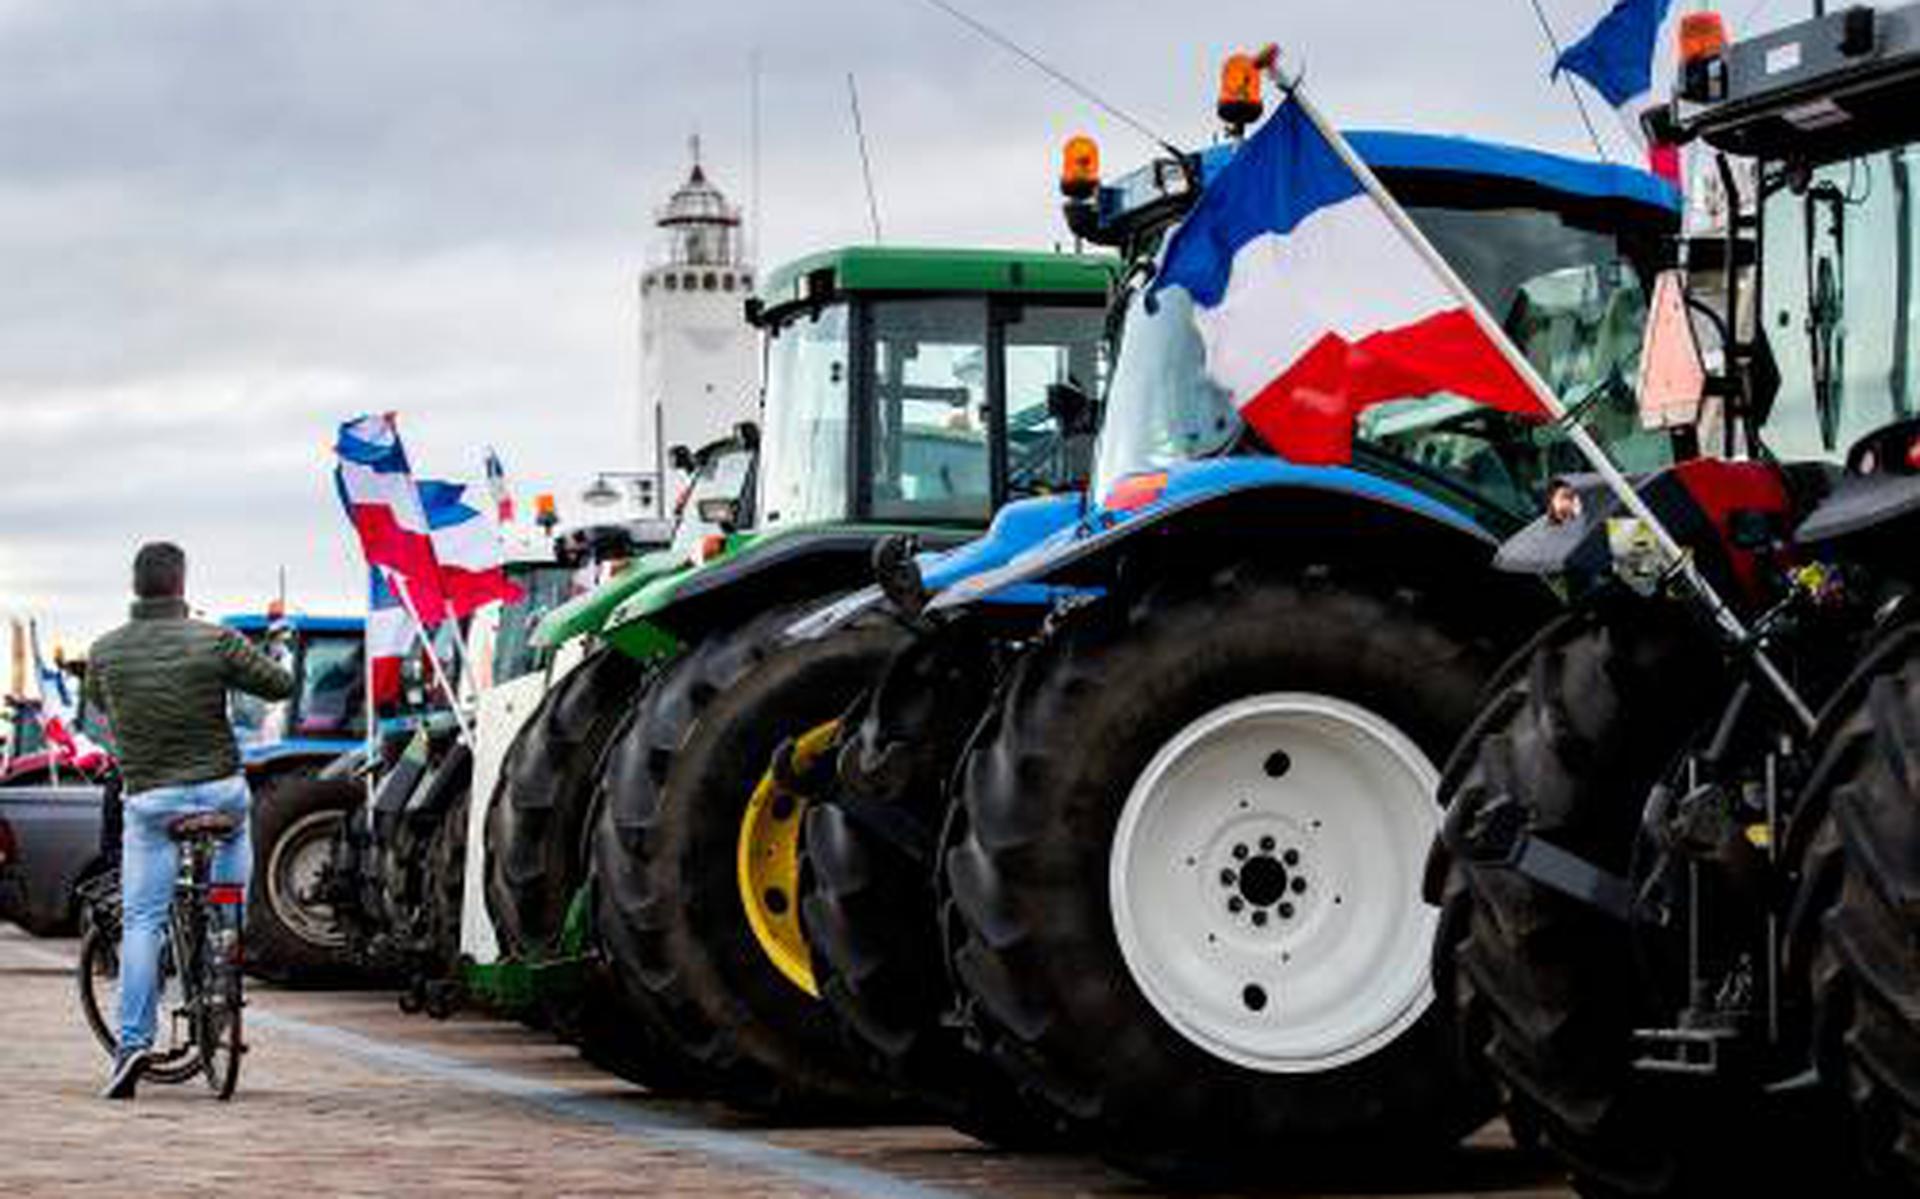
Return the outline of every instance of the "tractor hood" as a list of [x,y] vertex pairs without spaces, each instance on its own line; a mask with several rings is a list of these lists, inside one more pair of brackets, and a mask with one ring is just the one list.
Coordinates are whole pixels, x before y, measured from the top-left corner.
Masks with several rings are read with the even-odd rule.
[[1408,485],[1351,467],[1298,466],[1277,458],[1241,456],[1172,464],[1163,470],[1121,478],[1100,505],[1090,507],[1079,521],[1060,529],[1001,566],[963,578],[933,597],[928,611],[953,611],[981,602],[1007,602],[1011,589],[1039,584],[1076,585],[1072,566],[1100,555],[1111,546],[1178,514],[1237,495],[1272,489],[1305,490],[1352,496],[1419,514],[1492,545],[1494,537],[1463,513]]
[[637,592],[650,584],[688,569],[689,564],[683,554],[670,549],[657,551],[640,557],[607,581],[553,609],[540,620],[532,635],[533,645],[545,649],[552,649],[580,637],[599,633],[606,624],[609,614]]

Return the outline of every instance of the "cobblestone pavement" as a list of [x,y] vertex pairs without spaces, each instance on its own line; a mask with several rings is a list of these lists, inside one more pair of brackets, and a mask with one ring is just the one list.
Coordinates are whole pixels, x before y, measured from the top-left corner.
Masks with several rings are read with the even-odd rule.
[[[1081,1156],[996,1153],[957,1133],[934,1127],[788,1128],[749,1123],[720,1109],[654,1099],[585,1065],[570,1049],[513,1023],[469,1015],[442,1022],[400,1015],[390,995],[251,989],[248,1056],[235,1102],[220,1105],[202,1084],[142,1087],[137,1103],[117,1105],[95,1098],[105,1066],[74,1001],[71,941],[36,941],[8,925],[0,928],[0,1195],[398,1195],[584,1195],[640,1192],[677,1195],[1062,1196],[1145,1194],[1146,1188]],[[1516,1154],[1498,1131],[1488,1130],[1442,1168],[1436,1190],[1391,1187],[1396,1195],[1564,1196],[1549,1170]],[[1328,1194],[1358,1196],[1384,1184],[1357,1180]]]

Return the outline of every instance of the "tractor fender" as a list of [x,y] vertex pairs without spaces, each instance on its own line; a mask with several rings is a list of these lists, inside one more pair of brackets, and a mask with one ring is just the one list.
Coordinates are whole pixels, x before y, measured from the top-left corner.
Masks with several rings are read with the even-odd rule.
[[1154,501],[1130,513],[1095,507],[1077,526],[1061,531],[1001,568],[963,579],[933,598],[928,610],[957,612],[1017,584],[1086,591],[1114,586],[1123,566],[1130,572],[1150,561],[1169,567],[1198,558],[1251,557],[1270,547],[1302,562],[1355,561],[1391,562],[1398,571],[1429,562],[1457,570],[1460,563],[1489,564],[1499,541],[1471,517],[1403,483],[1349,467],[1306,467],[1271,458],[1238,457],[1183,464],[1168,469],[1166,487]]
[[[1693,555],[1697,567],[1717,591],[1748,608],[1763,602],[1768,580],[1756,547],[1762,541],[1785,539],[1793,506],[1787,478],[1779,468],[1768,462],[1695,459],[1634,478],[1632,484],[1643,502]],[[1598,475],[1578,475],[1564,480],[1579,499],[1574,516],[1557,522],[1542,515],[1507,541],[1496,556],[1496,567],[1504,572],[1562,579],[1577,597],[1607,583],[1615,571],[1608,523],[1626,512]]]
[[[927,592],[936,594],[973,575],[999,568],[1063,530],[1071,529],[1081,514],[1084,498],[1079,492],[1019,500],[1000,509],[983,535],[948,550],[921,550],[914,558]],[[813,640],[827,635],[889,602],[879,585],[869,585],[803,614],[783,632],[789,640]],[[1053,598],[1052,590],[1042,585],[1016,586],[995,594],[993,602],[1045,605]]]
[[840,525],[763,535],[741,546],[730,555],[638,591],[613,611],[601,633],[619,650],[634,657],[650,658],[665,654],[715,628],[730,627],[772,607],[857,587],[869,579],[872,549],[883,537],[911,531],[936,548],[947,548],[969,539],[974,531],[948,528],[913,529],[889,525],[860,526]]

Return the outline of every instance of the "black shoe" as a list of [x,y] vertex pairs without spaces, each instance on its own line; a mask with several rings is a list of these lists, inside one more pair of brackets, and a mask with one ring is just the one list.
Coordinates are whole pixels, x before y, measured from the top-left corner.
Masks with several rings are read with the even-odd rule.
[[111,1076],[101,1094],[103,1098],[119,1100],[130,1100],[134,1098],[138,1081],[151,1059],[151,1052],[145,1049],[138,1049],[116,1056],[115,1065]]

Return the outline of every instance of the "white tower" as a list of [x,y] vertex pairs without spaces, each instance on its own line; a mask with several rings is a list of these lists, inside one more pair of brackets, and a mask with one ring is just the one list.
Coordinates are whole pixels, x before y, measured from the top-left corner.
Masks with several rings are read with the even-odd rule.
[[699,159],[699,139],[691,139],[692,166],[689,178],[657,213],[656,224],[665,231],[664,250],[639,279],[642,437],[641,456],[666,482],[668,450],[676,444],[696,448],[728,433],[737,422],[757,418],[760,358],[757,333],[746,323],[743,304],[753,287],[753,272],[743,253],[740,213],[707,178]]

